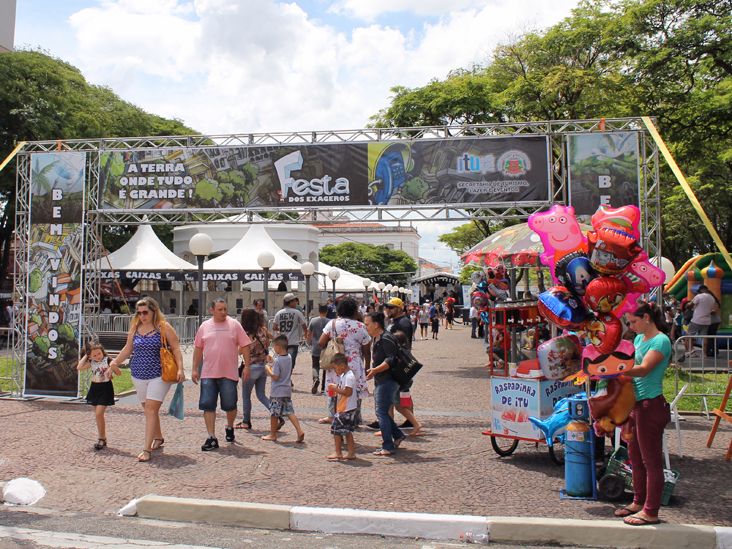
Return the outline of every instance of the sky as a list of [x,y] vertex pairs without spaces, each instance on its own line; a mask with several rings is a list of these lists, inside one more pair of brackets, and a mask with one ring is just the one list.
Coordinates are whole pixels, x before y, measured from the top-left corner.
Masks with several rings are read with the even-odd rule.
[[[389,105],[392,86],[421,87],[433,79],[444,79],[451,70],[489,64],[492,49],[527,32],[551,26],[570,14],[577,0],[319,0],[66,0],[17,0],[15,47],[41,49],[78,67],[90,83],[110,87],[117,95],[154,114],[179,119],[201,134],[353,129],[364,127],[372,116]],[[419,222],[421,257],[457,267],[457,256],[436,239],[459,222]]]

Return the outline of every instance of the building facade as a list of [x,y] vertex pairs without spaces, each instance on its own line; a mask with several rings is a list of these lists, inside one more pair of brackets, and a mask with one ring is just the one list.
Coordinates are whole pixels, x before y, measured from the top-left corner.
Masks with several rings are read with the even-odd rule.
[[0,53],[14,50],[14,39],[16,15],[16,0],[0,0]]

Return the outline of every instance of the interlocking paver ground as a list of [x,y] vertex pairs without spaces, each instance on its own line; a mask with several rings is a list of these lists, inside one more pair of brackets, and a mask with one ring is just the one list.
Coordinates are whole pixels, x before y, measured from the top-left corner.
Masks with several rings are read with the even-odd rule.
[[[429,435],[408,439],[395,459],[371,456],[379,441],[369,430],[356,433],[359,460],[347,463],[327,463],[324,458],[333,448],[328,426],[316,423],[325,410],[325,398],[309,394],[309,355],[300,354],[294,376],[294,405],[306,431],[306,444],[296,445],[293,427],[286,425],[277,444],[260,440],[268,421],[265,411],[255,400],[252,432],[238,431],[236,445],[223,442],[223,417],[217,420],[221,449],[204,454],[199,448],[205,438],[202,414],[196,409],[198,388],[189,383],[186,388],[187,416],[183,422],[164,415],[162,421],[166,442],[163,450],[155,453],[150,464],[135,461],[142,443],[144,417],[134,398],[124,398],[107,413],[109,448],[97,453],[92,448],[96,435],[92,411],[84,405],[46,401],[0,401],[2,440],[0,452],[0,481],[25,476],[39,480],[49,492],[41,505],[62,510],[113,512],[135,497],[148,494],[301,505],[460,514],[578,518],[610,518],[613,506],[607,502],[560,500],[559,491],[563,486],[563,468],[551,463],[544,445],[522,444],[513,456],[501,459],[492,451],[488,437],[481,434],[488,424],[489,383],[481,341],[470,339],[468,328],[458,325],[454,331],[442,331],[439,340],[416,341],[414,352],[426,364],[413,389],[417,411]],[[670,439],[673,467],[682,473],[672,506],[661,510],[666,521],[732,526],[732,485],[729,481],[730,464],[722,459],[730,430],[722,429],[712,450],[705,447],[710,421],[691,417],[683,425],[685,458],[676,458],[676,438]],[[373,402],[369,398],[364,405],[366,419],[373,419]]]

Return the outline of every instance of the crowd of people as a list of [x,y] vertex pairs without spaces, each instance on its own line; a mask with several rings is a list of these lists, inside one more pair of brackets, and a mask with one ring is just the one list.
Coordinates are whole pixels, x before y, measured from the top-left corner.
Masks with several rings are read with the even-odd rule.
[[[206,437],[200,449],[205,452],[219,449],[216,427],[217,408],[225,414],[225,442],[235,443],[237,430],[252,430],[252,391],[269,413],[268,433],[261,439],[276,442],[280,431],[288,419],[297,433],[296,443],[304,442],[305,434],[294,410],[292,377],[301,343],[306,342],[311,347],[312,395],[322,390],[326,397],[326,414],[318,422],[331,425],[336,450],[327,457],[330,461],[355,459],[353,432],[363,424],[362,405],[365,398],[374,396],[377,419],[365,426],[376,431],[383,441],[375,456],[392,456],[406,438],[404,430],[411,430],[411,436],[423,435],[422,426],[415,414],[411,394],[412,381],[398,382],[389,370],[396,365],[399,346],[410,349],[423,318],[429,319],[436,340],[441,321],[449,328],[454,320],[454,301],[443,307],[430,303],[410,305],[395,297],[380,305],[364,305],[347,296],[335,304],[330,300],[318,307],[318,315],[307,321],[295,294],[288,293],[270,323],[261,301],[242,311],[240,319],[229,317],[226,300],[218,297],[209,306],[210,317],[199,326],[194,341],[190,378],[199,388],[198,408],[203,412]],[[165,443],[160,421],[160,407],[172,386],[185,380],[185,368],[177,334],[154,299],[146,296],[137,302],[125,345],[113,360],[98,343],[88,344],[78,366],[79,370],[92,368],[92,378],[86,401],[94,406],[98,435],[94,450],[103,450],[107,445],[105,410],[114,404],[112,377],[121,373],[120,366],[128,359],[133,383],[145,418],[143,447],[136,459],[147,463]],[[160,354],[163,346],[171,350],[177,369],[175,380],[164,380]],[[338,339],[344,350],[332,357],[327,369],[320,369],[320,355],[331,339]],[[399,426],[394,419],[395,412],[405,418]],[[240,390],[241,394],[241,419],[237,422]]]

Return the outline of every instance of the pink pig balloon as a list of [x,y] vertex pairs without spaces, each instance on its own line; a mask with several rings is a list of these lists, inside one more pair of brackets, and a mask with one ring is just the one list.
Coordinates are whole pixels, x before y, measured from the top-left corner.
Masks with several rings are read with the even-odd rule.
[[587,252],[587,239],[583,233],[576,219],[573,207],[554,204],[549,210],[532,214],[528,219],[528,226],[539,235],[544,249],[541,258],[542,263],[550,268],[554,283],[558,284],[554,271],[555,265],[560,259],[570,253],[578,251]]

